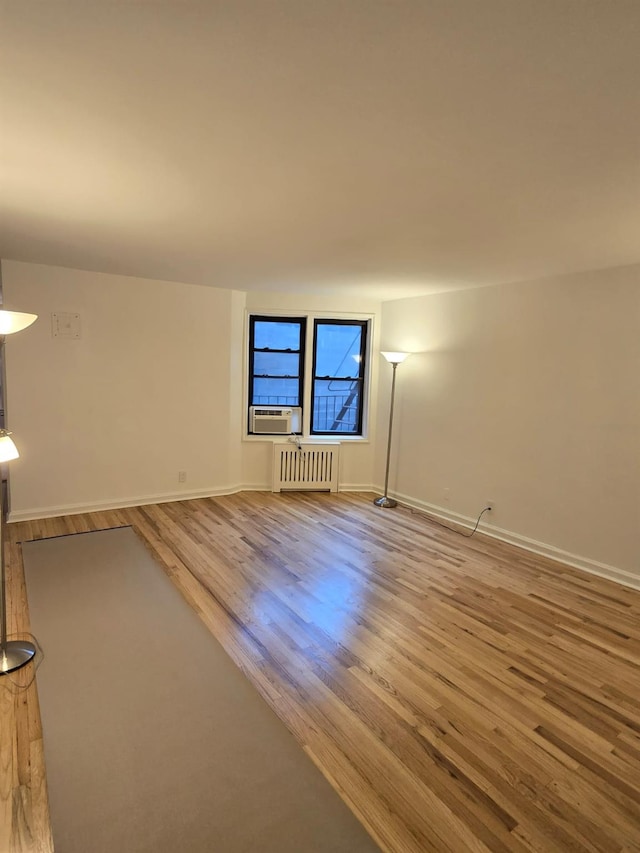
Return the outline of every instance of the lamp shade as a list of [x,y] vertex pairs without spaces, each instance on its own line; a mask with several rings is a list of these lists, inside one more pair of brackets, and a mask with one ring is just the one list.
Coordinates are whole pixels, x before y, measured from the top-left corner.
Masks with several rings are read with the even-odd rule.
[[26,328],[34,322],[37,318],[36,314],[9,311],[5,310],[0,310],[0,336],[18,332]]
[[412,353],[406,352],[398,352],[382,351],[381,353],[385,358],[388,362],[397,364],[402,362]]
[[19,453],[15,444],[10,436],[9,432],[3,429],[0,429],[0,463],[11,461],[19,457]]

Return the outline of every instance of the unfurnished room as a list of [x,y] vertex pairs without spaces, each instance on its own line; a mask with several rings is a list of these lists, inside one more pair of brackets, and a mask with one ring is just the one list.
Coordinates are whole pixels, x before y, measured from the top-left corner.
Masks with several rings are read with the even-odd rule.
[[640,853],[640,2],[623,0],[0,0],[0,465],[2,477],[0,612],[0,853]]

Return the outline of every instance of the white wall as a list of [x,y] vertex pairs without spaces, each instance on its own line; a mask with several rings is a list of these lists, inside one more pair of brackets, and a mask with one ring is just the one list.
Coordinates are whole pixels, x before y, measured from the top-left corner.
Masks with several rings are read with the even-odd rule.
[[[398,368],[396,422],[390,490],[416,503],[436,506],[443,512],[475,519],[489,498],[496,502],[489,522],[515,541],[534,540],[531,546],[542,551],[557,548],[568,561],[640,584],[640,265],[539,281],[390,302],[383,305],[383,348],[413,350],[417,353]],[[380,417],[387,412],[390,370],[386,381],[381,384]],[[383,480],[383,434],[378,442],[377,481]]]
[[[22,456],[11,467],[12,518],[31,517],[85,508],[109,506],[228,491],[238,486],[241,478],[237,402],[232,400],[239,373],[236,336],[242,328],[244,295],[220,289],[108,275],[32,264],[2,261],[4,307],[38,313],[35,325],[7,340],[8,427],[13,431]],[[52,338],[51,312],[78,312],[81,317],[81,338],[73,341]],[[187,482],[178,483],[178,471],[187,471]]]
[[[640,266],[386,303],[231,291],[4,261],[2,265],[5,308],[38,312],[36,325],[7,340],[8,422],[22,455],[11,467],[12,518],[37,517],[62,512],[232,491],[244,487],[270,487],[271,442],[242,441],[246,312],[323,312],[372,315],[373,323],[370,432],[368,442],[343,443],[341,486],[364,487],[383,481],[391,368],[377,355],[380,348],[413,350],[417,353],[399,368],[390,491],[417,505],[435,507],[445,515],[475,518],[488,499],[496,501],[490,524],[498,534],[628,582],[640,583]],[[55,340],[51,334],[51,312],[79,312],[83,328],[80,340]],[[179,470],[187,471],[187,483],[178,483]]]
[[[378,358],[381,304],[377,301],[347,297],[328,297],[282,293],[251,292],[246,294],[246,313],[279,313],[304,315],[311,312],[337,317],[344,316],[371,317],[373,334],[370,342],[371,354],[371,373],[369,387],[371,403],[370,408],[371,413],[366,440],[342,440],[340,452],[340,489],[368,489],[372,487],[376,431],[376,408],[378,373]],[[250,439],[243,442],[243,483],[253,488],[271,488],[272,441],[258,441]]]

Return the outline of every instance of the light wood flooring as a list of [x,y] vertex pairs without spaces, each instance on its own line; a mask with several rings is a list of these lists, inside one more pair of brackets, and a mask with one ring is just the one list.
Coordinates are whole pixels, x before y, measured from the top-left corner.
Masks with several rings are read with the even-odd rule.
[[[396,853],[507,851],[640,851],[640,593],[478,535],[467,540],[404,508],[378,510],[368,494],[243,494],[8,525],[10,632],[29,630],[20,541],[131,524],[211,630],[285,723],[384,850]],[[22,689],[0,682],[0,853],[51,852],[37,685]]]

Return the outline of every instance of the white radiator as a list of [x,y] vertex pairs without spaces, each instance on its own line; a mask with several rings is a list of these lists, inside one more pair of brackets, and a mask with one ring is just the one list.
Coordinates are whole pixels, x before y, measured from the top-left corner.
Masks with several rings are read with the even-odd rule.
[[317,444],[309,445],[301,444],[300,449],[293,444],[274,444],[272,491],[277,492],[284,490],[321,490],[338,492],[339,444]]

